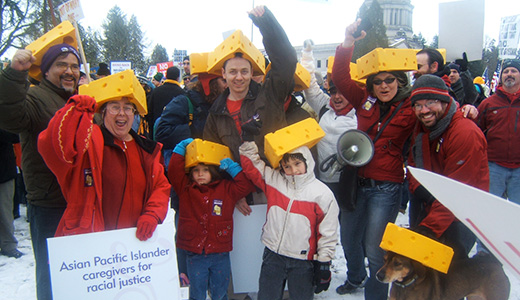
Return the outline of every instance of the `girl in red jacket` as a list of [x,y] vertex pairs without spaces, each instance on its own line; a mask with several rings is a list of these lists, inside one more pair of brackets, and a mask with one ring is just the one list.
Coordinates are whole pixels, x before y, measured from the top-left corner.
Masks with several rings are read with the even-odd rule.
[[176,243],[178,247],[187,251],[188,277],[190,281],[190,299],[205,300],[208,285],[212,299],[226,299],[231,271],[229,253],[232,249],[233,221],[232,217],[236,202],[254,190],[254,186],[243,173],[239,164],[228,158],[224,159],[220,162],[220,169],[225,171],[233,178],[232,180],[222,179],[216,166],[202,163],[190,168],[189,175],[185,173],[185,159],[186,147],[194,140],[189,138],[182,141],[174,148],[172,157],[169,164],[168,176],[173,187],[179,198],[179,222]]

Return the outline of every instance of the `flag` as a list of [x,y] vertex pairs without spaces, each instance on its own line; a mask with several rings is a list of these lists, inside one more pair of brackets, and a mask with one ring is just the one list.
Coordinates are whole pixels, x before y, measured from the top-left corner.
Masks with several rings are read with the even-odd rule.
[[482,77],[486,85],[489,86],[488,68],[487,65],[486,67],[481,77]]
[[501,62],[498,62],[497,65],[496,69],[493,75],[490,86],[490,92],[494,93],[496,90],[496,86],[497,88],[500,78],[501,66]]

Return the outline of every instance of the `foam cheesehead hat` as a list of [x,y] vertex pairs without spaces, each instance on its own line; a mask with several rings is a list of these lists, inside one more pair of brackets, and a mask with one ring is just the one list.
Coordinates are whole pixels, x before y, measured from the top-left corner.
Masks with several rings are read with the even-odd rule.
[[191,53],[189,57],[191,69],[191,74],[193,75],[198,74],[198,79],[201,83],[205,94],[207,97],[210,93],[210,81],[216,78],[221,77],[221,73],[215,74],[208,73],[208,62],[209,52],[202,53]]
[[449,94],[448,88],[444,82],[440,77],[431,74],[427,74],[419,77],[415,82],[412,88],[410,99],[413,105],[416,101],[421,100],[438,100],[442,102],[451,103],[451,97]]
[[[360,79],[359,77],[357,64],[352,62],[350,62],[350,71],[351,79],[362,85],[366,85],[366,79]],[[327,66],[327,76],[326,76],[329,80],[329,86],[334,86],[335,88],[335,84],[333,83],[331,78],[332,70],[334,62],[334,56],[330,56],[328,57]]]
[[400,71],[404,71],[402,72],[417,70],[416,50],[412,49],[377,48],[356,60],[356,62],[359,79],[363,79],[381,72]]
[[133,70],[126,70],[94,81],[88,84],[82,85],[79,88],[78,94],[91,96],[95,99],[98,105],[98,111],[102,105],[110,101],[116,101],[120,100],[124,97],[128,98],[130,102],[135,105],[140,115],[144,115],[147,114],[146,94],[138,79],[135,75]]
[[[228,37],[208,55],[208,73],[214,74],[220,76],[225,62],[230,59],[236,57],[238,53],[252,64],[253,74],[255,76],[265,74],[265,60],[263,55],[245,35],[239,30],[237,30]],[[193,65],[193,63],[190,58],[190,64]]]
[[[309,88],[311,76],[309,72],[298,62],[296,66],[294,77],[294,91],[297,92],[302,91]],[[266,68],[265,73],[267,75],[271,68],[271,63],[269,63]],[[265,77],[264,75],[264,79],[265,81]]]

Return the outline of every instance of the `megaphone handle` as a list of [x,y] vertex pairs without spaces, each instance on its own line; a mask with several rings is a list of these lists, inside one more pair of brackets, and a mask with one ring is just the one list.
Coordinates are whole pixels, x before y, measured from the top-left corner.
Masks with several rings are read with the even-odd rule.
[[323,161],[322,162],[320,165],[320,171],[322,172],[326,172],[334,163],[337,159],[336,158],[336,154],[332,154]]

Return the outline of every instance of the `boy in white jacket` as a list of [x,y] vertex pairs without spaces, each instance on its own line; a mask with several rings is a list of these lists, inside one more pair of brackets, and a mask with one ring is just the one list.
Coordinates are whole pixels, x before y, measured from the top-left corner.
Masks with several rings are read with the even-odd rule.
[[244,172],[251,181],[265,193],[268,202],[267,219],[264,225],[261,239],[266,248],[264,252],[259,284],[258,299],[282,299],[285,281],[287,281],[291,299],[312,299],[314,294],[328,289],[331,275],[329,267],[335,252],[335,248],[338,238],[338,217],[339,209],[332,192],[326,185],[316,179],[313,172],[314,162],[310,150],[304,146],[284,155],[280,163],[282,168],[273,169],[265,164],[260,158],[256,144],[252,142],[244,142],[240,147],[241,163]]

